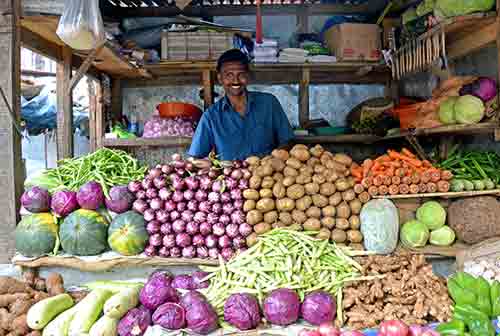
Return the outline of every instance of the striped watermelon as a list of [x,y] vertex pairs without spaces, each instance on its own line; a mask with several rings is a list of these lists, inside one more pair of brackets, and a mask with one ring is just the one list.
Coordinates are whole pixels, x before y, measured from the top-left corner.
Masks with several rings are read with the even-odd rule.
[[83,209],[79,209],[67,216],[60,226],[59,234],[62,248],[66,252],[73,255],[82,256],[87,256],[96,255],[104,251],[107,247],[107,234],[108,226],[106,221],[97,211]]
[[123,255],[129,256],[141,253],[144,249],[148,238],[148,234],[145,228],[145,222],[143,216],[133,211],[128,211],[115,217],[110,226],[108,232],[108,243],[113,250]]
[[17,226],[15,232],[15,242],[17,251],[23,255],[29,257],[37,257],[52,252],[56,244],[58,227],[55,219],[51,213],[38,213],[23,217]]

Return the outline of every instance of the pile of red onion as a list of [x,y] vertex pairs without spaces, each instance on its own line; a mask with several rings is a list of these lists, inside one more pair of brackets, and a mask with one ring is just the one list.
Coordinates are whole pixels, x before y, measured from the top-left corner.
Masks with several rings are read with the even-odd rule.
[[209,164],[203,168],[197,168],[191,162],[182,160],[179,154],[172,156],[173,162],[151,168],[143,181],[134,181],[128,184],[129,190],[134,193],[137,199],[133,204],[133,209],[143,215],[147,224],[146,228],[150,236],[148,245],[144,253],[149,256],[197,258],[218,258],[219,253],[227,261],[238,251],[246,248],[246,237],[252,233],[252,227],[246,223],[243,207],[243,190],[248,189],[248,180],[251,176],[245,162],[234,161],[231,166],[224,168]]
[[154,138],[170,136],[192,136],[194,133],[194,125],[192,121],[188,119],[176,118],[169,119],[165,118],[154,117],[145,123],[143,135],[144,138]]

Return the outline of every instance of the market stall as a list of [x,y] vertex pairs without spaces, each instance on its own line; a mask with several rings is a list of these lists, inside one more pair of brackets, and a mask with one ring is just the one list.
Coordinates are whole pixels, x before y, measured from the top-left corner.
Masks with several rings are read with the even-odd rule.
[[[91,86],[96,92],[90,114],[93,153],[74,159],[68,134],[70,98],[62,94],[58,128],[61,160],[58,166],[24,180],[24,190],[15,200],[21,204],[20,219],[12,231],[16,250],[12,263],[23,268],[23,278],[0,277],[0,335],[220,335],[379,336],[496,335],[500,290],[497,256],[499,233],[500,155],[494,151],[470,149],[449,141],[445,137],[475,134],[490,135],[498,133],[497,80],[483,77],[443,76],[428,101],[371,101],[356,107],[348,117],[353,134],[317,135],[311,130],[328,128],[309,120],[309,87],[311,83],[382,83],[391,89],[408,74],[430,68],[436,60],[459,57],[497,40],[498,22],[493,3],[461,12],[422,1],[410,20],[411,8],[403,16],[405,32],[389,62],[357,62],[252,64],[256,82],[299,84],[300,132],[290,149],[274,149],[268,156],[221,162],[215,154],[196,160],[184,156],[201,109],[164,104],[145,126],[141,137],[131,123],[111,126],[111,120],[121,120],[122,86],[148,86],[161,82],[183,84],[203,80],[205,106],[213,104],[214,61],[164,61],[146,66],[118,46],[108,42],[85,54],[69,49],[56,32],[59,18],[43,15],[25,15],[19,22],[23,44],[56,57],[61,65],[58,78],[63,94],[69,91],[87,70],[95,79]],[[147,266],[157,269],[136,279],[83,281],[75,286],[65,286],[62,273],[43,276],[37,271],[58,266],[106,275],[105,271]],[[150,2],[139,5],[131,0],[119,8],[109,1],[101,9],[110,16],[151,13]],[[294,4],[282,12],[307,8],[306,15],[299,13],[300,21],[311,14],[336,11],[343,13],[348,5]],[[457,272],[445,278],[433,270],[432,259],[444,257],[457,258]],[[238,14],[238,4],[207,4],[186,6],[186,12],[214,13],[227,7]],[[330,148],[331,143],[372,144],[372,154]],[[169,147],[175,154],[151,162],[138,154],[159,147]],[[438,9],[445,12],[446,20],[418,26]],[[419,136],[440,136],[431,150],[420,144]],[[349,5],[379,15],[385,6]],[[163,2],[158,11],[179,11]],[[110,81],[100,81],[100,71],[114,78]],[[241,4],[242,12],[261,5]],[[263,10],[277,11],[273,4],[264,4]],[[482,38],[468,45],[472,35]],[[175,271],[180,265],[190,272]],[[71,76],[72,65],[79,69]]]

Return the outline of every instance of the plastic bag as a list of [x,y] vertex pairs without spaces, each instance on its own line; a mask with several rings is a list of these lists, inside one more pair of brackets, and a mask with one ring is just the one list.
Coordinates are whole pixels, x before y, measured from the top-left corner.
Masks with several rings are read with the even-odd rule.
[[76,50],[91,50],[103,44],[106,40],[104,27],[102,17],[100,12],[98,0],[67,0],[63,14],[60,20],[56,33],[67,45]]

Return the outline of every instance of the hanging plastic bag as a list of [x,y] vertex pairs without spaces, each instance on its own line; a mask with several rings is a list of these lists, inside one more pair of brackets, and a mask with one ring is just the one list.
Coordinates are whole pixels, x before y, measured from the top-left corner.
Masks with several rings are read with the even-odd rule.
[[99,0],[67,0],[63,14],[59,22],[58,28],[56,33],[62,40],[65,43],[73,49],[78,50],[91,50],[103,44],[106,40],[103,22],[99,7]]

